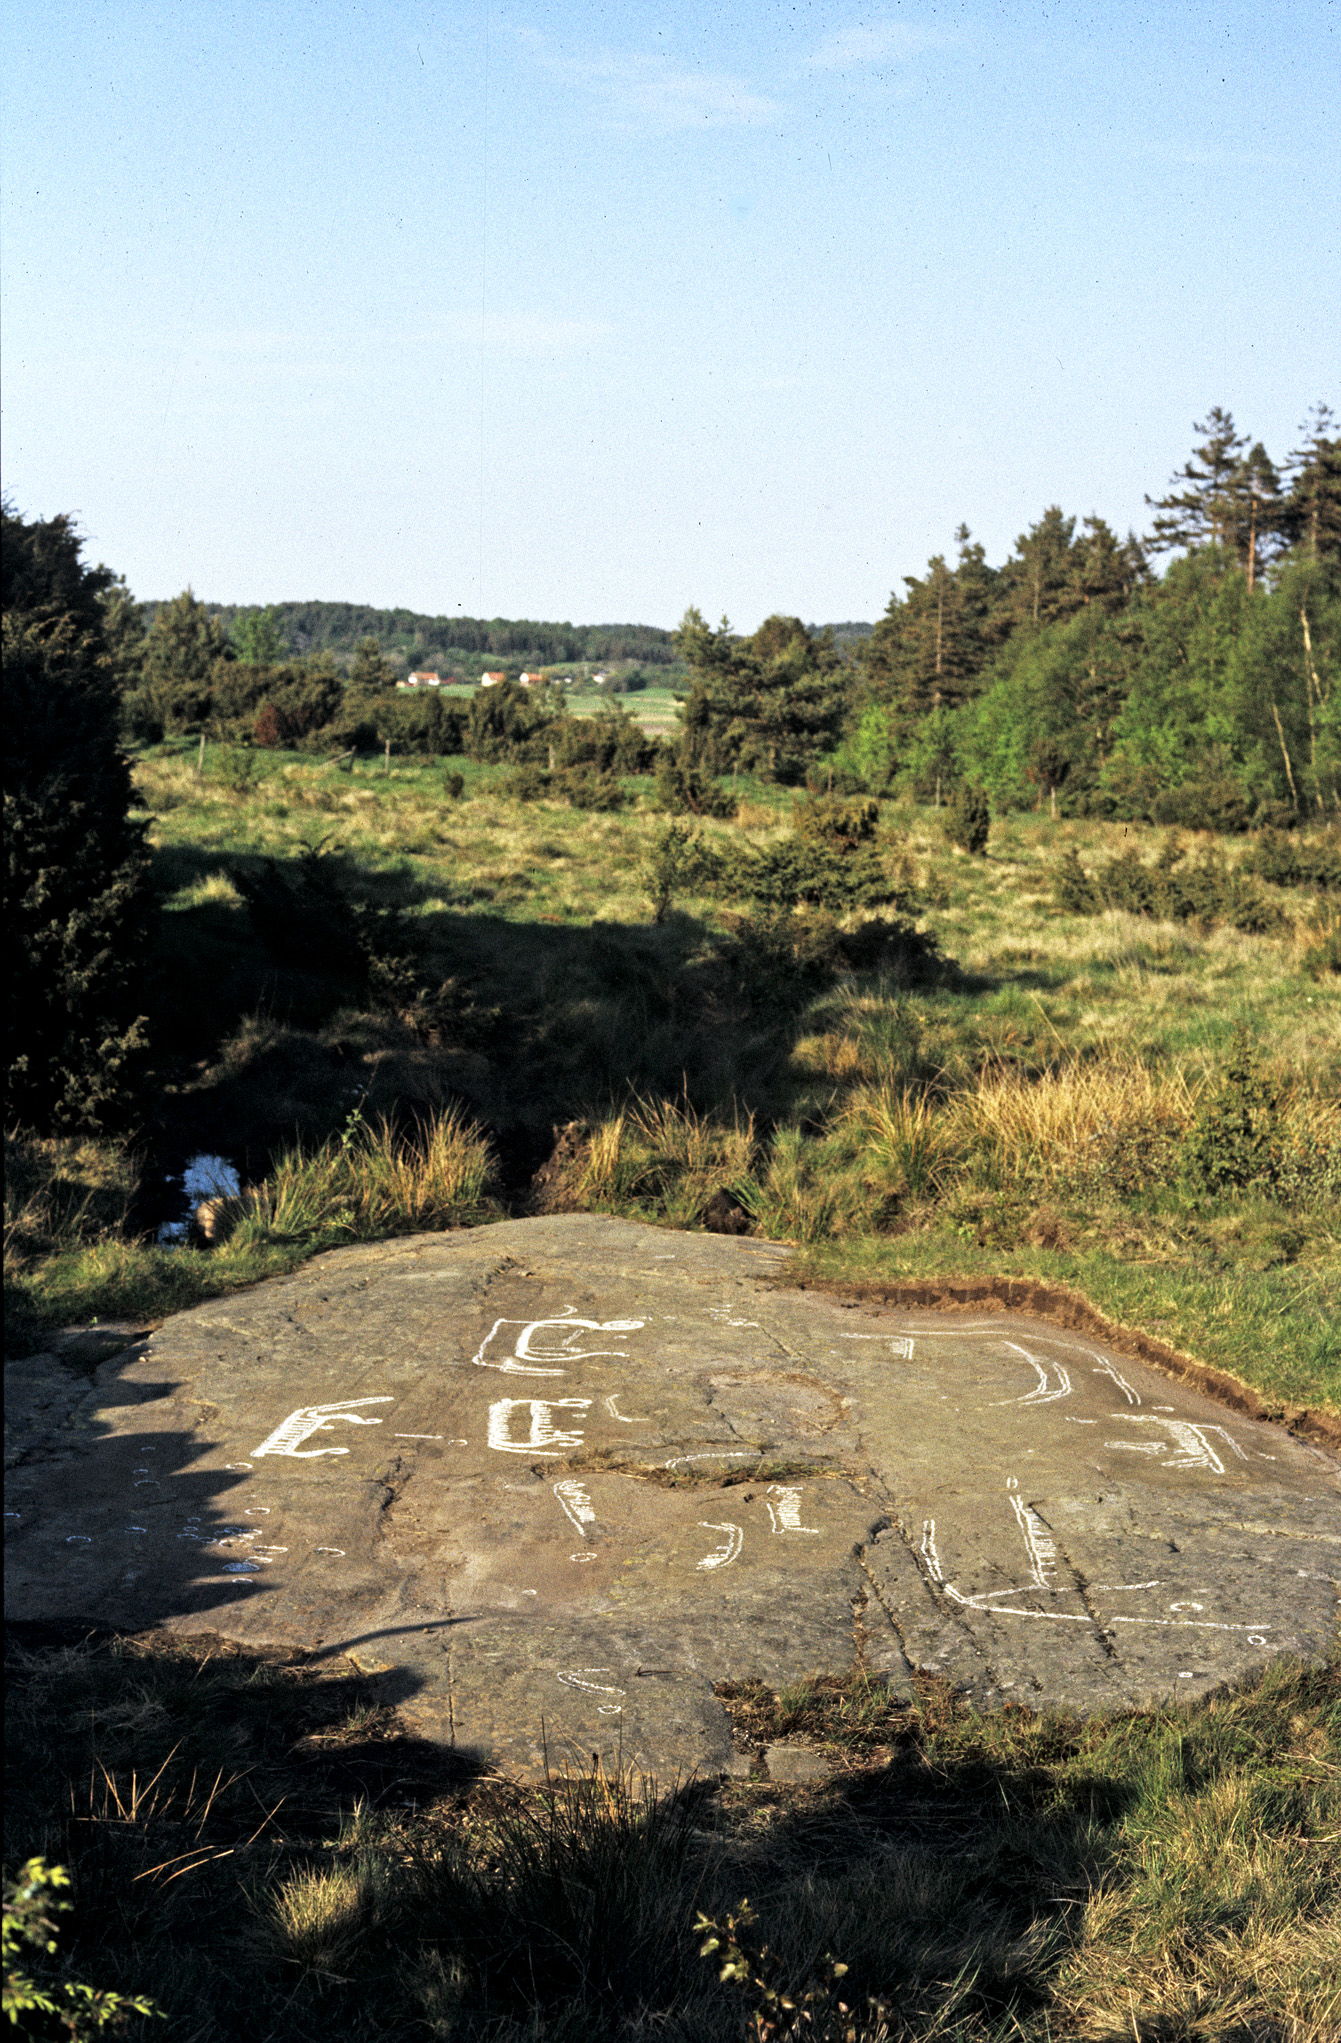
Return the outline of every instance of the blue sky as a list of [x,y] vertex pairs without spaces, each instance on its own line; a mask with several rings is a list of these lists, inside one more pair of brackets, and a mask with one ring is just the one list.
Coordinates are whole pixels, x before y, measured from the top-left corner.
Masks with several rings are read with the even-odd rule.
[[148,598],[191,585],[210,600],[344,599],[430,611],[673,624],[689,602],[746,630],[777,608],[815,619],[867,618],[966,521],[996,562],[1049,502],[1139,528],[1210,405],[1222,404],[1280,460],[1314,399],[1341,407],[1341,8],[1327,0],[1256,6],[986,4],[677,6],[518,0],[127,4],[127,0],[4,0],[3,301],[4,488],[25,516],[74,511],[90,545]]

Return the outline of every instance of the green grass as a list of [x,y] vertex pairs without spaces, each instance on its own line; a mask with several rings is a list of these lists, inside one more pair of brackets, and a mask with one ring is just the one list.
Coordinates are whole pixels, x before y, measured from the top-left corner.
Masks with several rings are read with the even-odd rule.
[[[1053,881],[1067,850],[1091,868],[1127,848],[1153,859],[1165,837],[1136,827],[1031,816],[995,821],[985,859],[953,850],[934,811],[884,803],[878,844],[956,969],[936,983],[902,987],[873,970],[811,969],[833,937],[814,914],[772,933],[741,904],[690,891],[653,927],[652,849],[665,829],[651,780],[626,781],[627,808],[602,815],[506,795],[507,768],[458,760],[463,798],[445,795],[443,763],[416,758],[329,763],[313,756],[210,745],[149,748],[136,765],[165,913],[144,988],[157,1046],[156,1103],[139,1135],[147,1183],[158,1158],[201,1147],[232,1156],[260,1198],[296,1141],[312,1155],[336,1140],[353,1103],[402,1134],[454,1105],[494,1146],[496,1211],[521,1203],[558,1126],[578,1123],[555,1197],[683,1227],[721,1187],[830,1275],[1038,1274],[1077,1286],[1104,1312],[1245,1378],[1272,1401],[1341,1410],[1341,1361],[1336,1351],[1341,1195],[1341,979],[1309,963],[1330,908],[1323,896],[1263,886],[1284,918],[1274,934],[1059,909]],[[325,1222],[263,1239],[245,1228],[225,1251],[162,1253],[134,1239],[142,1200],[116,1220],[88,1206],[78,1227],[32,1242],[12,1279],[15,1339],[80,1316],[146,1315],[274,1271],[333,1237]],[[323,962],[303,964],[295,941],[260,942],[242,887],[316,851],[344,914]],[[737,821],[692,824],[709,845],[766,844],[789,826],[795,795],[742,777]],[[1228,1075],[1246,1055],[1262,1098],[1244,1123]],[[360,1224],[376,1233],[425,1223],[394,1200]],[[370,941],[385,965],[365,974],[359,945]],[[295,940],[316,912],[294,901]]]
[[[164,915],[143,985],[156,1054],[135,1138],[119,1144],[11,1136],[6,1145],[6,1342],[21,1353],[67,1323],[152,1318],[287,1269],[321,1247],[554,1203],[694,1227],[707,1197],[727,1188],[767,1234],[793,1242],[799,1278],[851,1284],[1029,1275],[1078,1290],[1104,1315],[1254,1384],[1271,1405],[1341,1412],[1341,982],[1315,962],[1327,901],[1268,887],[1286,920],[1272,935],[1059,909],[1052,877],[1069,846],[1091,867],[1132,844],[1153,858],[1156,833],[1031,816],[995,824],[985,860],[952,852],[934,812],[884,804],[880,845],[956,969],[912,985],[844,964],[834,923],[804,912],[787,925],[690,891],[653,927],[652,851],[666,824],[644,779],[611,816],[506,796],[507,769],[452,760],[466,787],[449,800],[440,761],[350,762],[214,746],[152,748],[136,764]],[[137,2027],[199,2043],[344,2037],[736,2043],[792,1998],[818,2042],[1330,2043],[1341,2023],[1341,1669],[1272,1668],[1255,1684],[1190,1709],[1076,1721],[1012,1711],[981,1719],[932,1682],[908,1706],[848,1669],[786,1691],[723,1691],[746,1750],[797,1739],[829,1753],[834,1780],[805,1791],[753,1779],[660,1788],[604,1775],[521,1790],[411,1737],[373,1686],[346,1666],[150,1640],[25,1636],[11,1640],[7,1863],[41,1855],[72,1870],[75,1905],[48,1970],[159,2001],[171,2020]],[[194,1148],[233,1156],[245,1182],[213,1249],[154,1247],[155,1187]],[[695,825],[712,845],[775,840],[796,798],[742,778],[737,821]],[[293,884],[267,947],[245,903],[271,859]],[[735,1979],[701,1956],[700,1916],[742,1940]]]
[[[133,2030],[207,2042],[435,2037],[461,2043],[609,2042],[654,2034],[684,2043],[737,2043],[752,2027],[760,1980],[810,2011],[805,2037],[966,2043],[1242,2042],[1248,2036],[1328,2043],[1341,2016],[1341,1665],[1305,1671],[1277,1664],[1240,1691],[1190,1708],[1086,1720],[1014,1710],[980,1718],[933,1681],[909,1705],[858,1675],[800,1685],[778,1697],[755,1683],[721,1692],[746,1752],[797,1739],[828,1754],[833,1778],[807,1791],[752,1780],[655,1785],[601,1772],[518,1789],[408,1735],[369,1682],[340,1665],[151,1639],[8,1641],[7,1862],[39,1855],[71,1869],[75,1909],[42,1973],[152,1997],[170,2019]],[[739,1918],[743,1896],[754,1906],[753,1990],[700,1956],[699,1918]],[[825,1953],[847,1968],[831,1994]]]

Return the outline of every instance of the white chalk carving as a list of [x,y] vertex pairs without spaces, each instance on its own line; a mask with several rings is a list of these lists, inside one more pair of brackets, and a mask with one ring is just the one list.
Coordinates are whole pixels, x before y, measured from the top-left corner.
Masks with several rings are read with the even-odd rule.
[[621,1423],[641,1424],[653,1422],[648,1418],[642,1417],[630,1417],[622,1414],[618,1409],[618,1400],[622,1393],[617,1393],[607,1397],[604,1401],[607,1410],[612,1418]]
[[1009,1498],[1028,1551],[1033,1580],[1036,1586],[1043,1589],[1052,1589],[1054,1576],[1057,1551],[1050,1532],[1036,1511],[1013,1492]]
[[887,1342],[892,1355],[898,1359],[912,1359],[914,1350],[913,1341],[910,1337],[892,1337],[885,1335],[873,1335],[843,1332],[838,1337],[843,1339]]
[[[581,1677],[589,1673],[611,1671],[603,1666],[575,1671],[557,1671],[557,1678],[562,1684],[593,1695],[622,1696],[627,1692],[620,1687],[594,1683]],[[605,1704],[598,1706],[598,1714],[622,1714],[622,1704]]]
[[712,1450],[670,1458],[664,1464],[668,1469],[691,1463],[711,1459],[737,1459],[752,1460],[757,1459],[760,1450],[748,1448],[737,1448],[733,1449]]
[[776,1506],[766,1498],[765,1502],[772,1521],[772,1529],[775,1534],[796,1533],[819,1536],[819,1529],[806,1527],[800,1523],[800,1488],[773,1484],[769,1490],[769,1497],[777,1496],[778,1501]]
[[582,1536],[586,1538],[585,1527],[596,1524],[596,1516],[588,1493],[580,1482],[575,1479],[568,1479],[553,1485],[554,1493],[566,1515]]
[[[1026,1348],[1012,1341],[1006,1341],[1002,1344],[1024,1357],[1035,1371],[1038,1381],[1034,1389],[1022,1397],[1000,1402],[1007,1404],[1035,1406],[1049,1403],[1070,1395],[1072,1388],[1068,1373],[1060,1363],[1044,1364]],[[1056,1387],[1049,1382],[1049,1366],[1057,1378]]]
[[[566,1368],[542,1366],[546,1361],[569,1362],[605,1356],[627,1359],[624,1349],[584,1349],[573,1345],[581,1332],[626,1334],[643,1328],[645,1320],[615,1319],[605,1323],[565,1316],[525,1322],[503,1318],[497,1320],[471,1360],[472,1364],[516,1375],[555,1377],[565,1375]],[[514,1341],[512,1354],[504,1360],[493,1359],[487,1354],[502,1329],[521,1328]]]
[[1126,1397],[1129,1405],[1138,1405],[1142,1402],[1140,1397],[1125,1379],[1110,1360],[1100,1359],[1092,1373],[1107,1375]]
[[[921,1558],[928,1575],[961,1607],[995,1617],[1010,1616],[1036,1620],[1093,1624],[1090,1612],[1007,1604],[999,1599],[1041,1590],[1054,1597],[1058,1592],[1053,1577],[1058,1554],[1052,1535],[1033,1507],[1013,1493],[1019,1488],[1015,1478],[1007,1479],[1008,1495],[1029,1554],[1032,1581],[1018,1587],[966,1594],[944,1578],[934,1539],[935,1521],[924,1521]],[[1264,1622],[1232,1623],[1178,1615],[1157,1617],[1104,1611],[1103,1628],[1122,1625],[1177,1629],[1206,1629],[1251,1635],[1250,1642],[1266,1644],[1264,1635],[1274,1628]],[[1094,1585],[1096,1591],[1147,1590],[1161,1586],[1156,1582],[1123,1585]],[[1171,1611],[1203,1607],[1190,1602],[1170,1604]]]
[[740,1552],[743,1544],[743,1529],[735,1524],[698,1521],[706,1529],[715,1530],[726,1535],[725,1544],[716,1552],[706,1557],[696,1564],[699,1571],[713,1571],[733,1564]]
[[[557,1428],[551,1415],[557,1411],[570,1410],[587,1411],[593,1400],[580,1398],[552,1400],[502,1399],[489,1406],[487,1439],[489,1447],[497,1451],[521,1454],[538,1454],[553,1458],[582,1446],[583,1435],[580,1430],[562,1431]],[[530,1417],[530,1429],[526,1441],[517,1441],[511,1436],[512,1413],[521,1409],[528,1410]]]
[[317,1458],[323,1455],[345,1455],[351,1450],[344,1446],[303,1451],[300,1444],[316,1432],[333,1430],[330,1421],[339,1418],[357,1426],[380,1425],[381,1419],[357,1416],[357,1408],[395,1400],[389,1396],[376,1396],[298,1408],[282,1421],[252,1453],[255,1458],[272,1455],[296,1458]]
[[[1168,1470],[1187,1470],[1204,1469],[1218,1475],[1225,1474],[1225,1464],[1206,1436],[1215,1433],[1240,1460],[1247,1460],[1245,1452],[1224,1427],[1161,1417],[1155,1414],[1136,1414],[1125,1412],[1110,1415],[1127,1423],[1165,1428],[1180,1452],[1170,1459],[1159,1462],[1161,1467]],[[1170,1441],[1106,1440],[1103,1444],[1107,1448],[1159,1457],[1169,1452]]]

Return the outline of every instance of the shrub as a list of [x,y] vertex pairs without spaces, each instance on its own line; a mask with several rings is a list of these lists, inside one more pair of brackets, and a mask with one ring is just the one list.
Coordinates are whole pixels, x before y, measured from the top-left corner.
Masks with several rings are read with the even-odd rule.
[[601,773],[641,774],[651,769],[659,754],[659,744],[645,734],[619,703],[609,702],[593,718],[562,717],[550,730],[555,763],[560,766],[591,765]]
[[870,841],[875,835],[879,820],[879,804],[873,799],[847,799],[813,795],[796,804],[793,813],[795,830],[801,838],[818,843],[840,852],[849,852]]
[[1077,914],[1090,914],[1099,912],[1104,905],[1103,896],[1097,884],[1085,870],[1074,847],[1069,847],[1055,872],[1053,886],[1055,902],[1065,911]]
[[652,892],[655,924],[663,924],[676,894],[705,889],[715,881],[721,871],[721,862],[715,853],[684,824],[671,822],[654,841],[644,869]]
[[958,969],[941,951],[936,936],[903,917],[876,917],[860,922],[838,936],[838,952],[842,962],[854,971],[877,972],[898,986],[927,986],[955,978]]
[[257,869],[233,868],[230,877],[245,901],[254,932],[277,962],[302,970],[362,979],[366,970],[364,937],[358,913],[341,886],[333,865],[323,852],[308,850],[282,867],[277,860],[265,859]]
[[565,769],[555,777],[556,789],[561,792],[573,807],[582,810],[608,812],[616,811],[625,805],[627,798],[619,782],[612,773],[598,770],[588,765],[577,765]]
[[[75,2043],[124,2028],[132,2017],[162,2016],[165,2012],[144,1996],[130,1996],[51,1976],[50,1960],[57,1950],[55,1915],[73,1907],[62,1892],[73,1884],[66,1869],[37,1857],[26,1861],[14,1881],[5,1880],[3,1915],[4,2011],[15,2033],[32,2037],[62,2032]],[[47,1976],[33,1980],[19,1967],[33,1963]]]
[[1184,855],[1175,838],[1168,841],[1152,866],[1145,863],[1133,848],[1119,854],[1091,875],[1084,870],[1074,849],[1068,851],[1054,875],[1054,899],[1071,913],[1096,913],[1106,908],[1149,917],[1214,924],[1222,921],[1248,934],[1273,934],[1288,926],[1284,915],[1250,878],[1226,868],[1213,854],[1198,864],[1183,864]]
[[737,805],[736,797],[699,767],[685,764],[672,755],[665,757],[657,772],[656,803],[658,808],[676,815],[689,814],[727,820],[735,816]]
[[254,744],[264,748],[280,748],[286,744],[288,736],[285,720],[272,702],[265,702],[259,710],[254,722],[252,735]]
[[452,802],[459,801],[463,796],[465,785],[464,777],[458,769],[444,773],[442,785],[445,798]]
[[506,776],[502,784],[503,792],[512,799],[522,802],[528,802],[542,799],[550,793],[553,776],[539,765],[523,764]]
[[1285,838],[1273,830],[1264,830],[1242,861],[1240,870],[1257,874],[1279,887],[1310,888],[1322,891],[1341,891],[1341,851],[1332,843],[1314,843]]
[[1315,923],[1308,933],[1316,936],[1317,940],[1305,948],[1300,959],[1301,968],[1312,978],[1320,979],[1329,974],[1341,974],[1341,918],[1332,917]]
[[763,905],[735,921],[731,963],[738,988],[756,1004],[786,1011],[832,980],[842,962],[840,934],[832,918],[824,914],[798,914],[789,907]]
[[946,834],[950,841],[972,855],[984,855],[988,840],[991,816],[989,796],[983,787],[965,785],[958,790],[951,804],[945,826]]
[[1213,831],[1225,834],[1240,834],[1249,830],[1251,821],[1247,802],[1238,784],[1226,777],[1214,777],[1185,784],[1179,788],[1166,790],[1157,795],[1150,804],[1151,818],[1156,824]]
[[774,907],[791,908],[802,904],[835,912],[887,904],[910,905],[911,897],[905,883],[891,875],[878,853],[868,846],[845,853],[822,839],[793,836],[756,851],[736,847],[722,862],[719,884],[723,893],[751,898]]
[[1217,1090],[1206,1100],[1183,1147],[1189,1175],[1211,1192],[1260,1184],[1274,1185],[1280,1174],[1281,1148],[1279,1136],[1280,1100],[1278,1089],[1264,1076],[1246,1042],[1239,1043]]
[[29,524],[7,508],[3,515],[4,802],[6,835],[5,912],[8,952],[4,1045],[9,1116],[36,1128],[102,1127],[128,1112],[134,1054],[144,1046],[143,1017],[138,1011],[151,905],[143,830],[129,819],[132,795],[128,766],[119,749],[119,710],[100,597],[113,578],[81,564],[79,541],[66,517]]

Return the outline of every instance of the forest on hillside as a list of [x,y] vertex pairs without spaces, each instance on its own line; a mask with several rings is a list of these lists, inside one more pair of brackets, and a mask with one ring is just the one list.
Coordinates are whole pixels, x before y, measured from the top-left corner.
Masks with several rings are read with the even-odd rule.
[[[779,614],[745,636],[688,608],[679,630],[437,618],[330,603],[230,610],[184,593],[166,603],[142,604],[110,574],[100,600],[125,737],[149,743],[177,733],[341,753],[377,749],[542,765],[592,756],[560,689],[516,686],[520,662],[623,662],[617,685],[637,688],[653,671],[684,690],[675,741],[647,745],[615,704],[600,749],[602,771],[673,771],[695,807],[710,781],[739,772],[850,794],[902,793],[939,802],[971,787],[999,813],[1029,808],[1231,830],[1341,812],[1341,442],[1331,410],[1318,403],[1280,464],[1218,407],[1198,426],[1191,455],[1150,505],[1149,530],[1119,537],[1102,518],[1047,506],[998,567],[961,524],[952,558],[939,554],[895,591],[877,623],[819,627]],[[473,699],[397,689],[411,661],[474,678],[490,662],[510,671],[505,687]]]
[[[347,665],[361,644],[372,639],[383,657],[403,671],[448,665],[472,680],[494,661],[533,666],[627,662],[663,667],[674,661],[674,633],[654,626],[634,624],[578,626],[563,622],[425,614],[342,602],[290,601],[263,607],[205,603],[203,609],[231,641],[261,632],[277,657],[289,659],[329,653],[340,667]],[[167,604],[154,601],[139,606],[143,622],[149,628]]]

